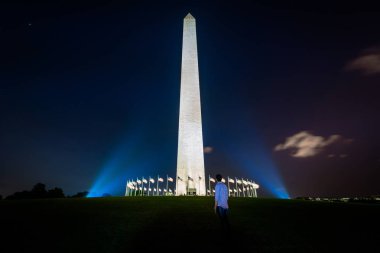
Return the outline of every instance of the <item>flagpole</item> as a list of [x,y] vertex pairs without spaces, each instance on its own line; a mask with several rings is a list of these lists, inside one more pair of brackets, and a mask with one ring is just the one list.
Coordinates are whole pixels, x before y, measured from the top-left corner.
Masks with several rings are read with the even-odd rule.
[[253,185],[251,181],[250,182],[250,187],[251,197],[254,197],[253,189]]
[[212,195],[211,192],[211,188],[210,175],[209,176],[209,181],[208,179],[209,183],[208,181],[209,187],[209,193],[210,191],[209,195],[211,196]]
[[189,176],[187,176],[188,180],[187,178],[186,185],[186,194],[184,195],[188,195],[188,190],[189,186],[188,188],[189,180]]
[[142,196],[144,196],[144,177],[142,177]]
[[[139,191],[138,195],[139,194],[141,197],[141,189],[140,188],[142,187],[137,187],[137,188]],[[139,181],[141,180],[138,179],[137,177],[137,181]],[[140,184],[137,182],[137,186],[138,185]]]
[[228,196],[230,196],[230,189],[229,180],[230,180],[229,176],[227,177],[228,181],[227,179],[228,191]]
[[130,196],[130,191],[129,184],[130,186],[130,181],[128,179],[127,189],[128,187],[128,196]]
[[242,180],[242,187],[243,197],[246,197],[246,191],[243,177],[241,180]]
[[201,178],[202,177],[198,176],[198,190],[199,190],[198,194],[200,195],[200,184]]
[[142,182],[141,180],[142,183],[141,184],[142,188],[141,186],[142,190],[142,196],[144,196],[144,180],[143,182],[144,178],[142,176]]
[[[128,190],[128,196],[131,196],[131,188],[128,187],[129,192]],[[128,184],[130,187],[131,182],[132,181],[128,180],[129,183]]]
[[201,183],[202,177],[200,176],[198,176],[199,182],[198,180],[198,184],[199,196],[201,193]]
[[246,179],[247,185],[247,197],[250,197],[251,195],[250,189],[249,186],[249,181],[250,180]]
[[237,180],[237,179],[235,176],[235,186],[237,194],[237,197],[239,197],[239,193],[237,183],[238,185]]
[[144,196],[144,177],[141,177],[141,196]]
[[150,187],[150,182],[151,178],[149,175],[148,182],[148,195],[149,197]]
[[[139,181],[138,176],[136,182],[137,189],[135,190],[139,191],[139,187],[138,184],[139,186],[138,181]],[[136,193],[136,197],[138,194],[139,193]]]
[[166,196],[168,193],[168,181],[169,183],[168,178],[168,174],[167,177],[167,181],[166,192]]
[[255,197],[257,198],[257,194],[256,189],[257,188],[253,187]]
[[159,196],[158,186],[159,188],[158,183],[159,185],[159,176],[158,174],[157,181],[157,188],[156,186],[157,190],[156,196]]
[[249,185],[248,183],[249,187],[250,197],[254,197],[253,189],[253,185],[251,181],[249,180],[248,179]]
[[128,181],[128,187],[127,185],[128,189],[128,196],[132,195],[131,194],[131,189],[129,187],[131,182],[130,181],[129,179]]
[[252,186],[251,182],[247,179],[248,181],[249,196],[250,197],[252,198],[253,197]]

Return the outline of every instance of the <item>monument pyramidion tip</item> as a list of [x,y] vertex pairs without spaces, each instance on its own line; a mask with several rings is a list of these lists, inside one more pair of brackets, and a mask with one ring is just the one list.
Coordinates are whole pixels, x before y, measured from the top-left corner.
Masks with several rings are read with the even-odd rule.
[[189,12],[185,17],[185,19],[195,19]]

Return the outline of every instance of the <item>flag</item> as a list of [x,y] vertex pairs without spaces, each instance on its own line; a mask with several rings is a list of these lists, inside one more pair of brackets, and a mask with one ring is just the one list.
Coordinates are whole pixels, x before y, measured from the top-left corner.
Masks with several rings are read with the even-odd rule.
[[242,181],[244,185],[247,185],[247,181],[243,180]]
[[183,181],[181,177],[178,176],[178,178],[177,176],[178,180]]
[[140,184],[141,184],[141,180],[137,180],[137,183]]
[[143,183],[147,183],[147,180],[145,179],[142,180]]
[[193,181],[193,179],[189,176],[188,175],[188,180]]
[[163,178],[158,178],[159,183],[160,182],[163,182],[164,181]]
[[239,184],[241,184],[243,182],[240,180],[235,181]]
[[211,177],[210,176],[209,181],[210,181],[215,183],[215,179]]
[[171,182],[173,182],[173,178],[169,177],[166,179]]
[[230,178],[229,181],[229,183],[234,183],[234,180]]
[[226,182],[224,178],[222,178],[221,182],[225,183]]
[[152,183],[156,182],[155,181],[153,178],[151,178],[148,180]]

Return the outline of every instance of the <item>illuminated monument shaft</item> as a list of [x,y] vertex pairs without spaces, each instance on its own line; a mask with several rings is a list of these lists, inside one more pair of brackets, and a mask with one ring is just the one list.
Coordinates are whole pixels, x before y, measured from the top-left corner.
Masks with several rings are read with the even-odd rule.
[[181,82],[180,105],[179,126],[178,147],[177,168],[176,191],[176,195],[185,195],[189,194],[206,195],[203,144],[200,95],[199,82],[198,62],[196,32],[196,23],[194,18],[190,13],[184,18],[183,35],[182,62],[181,69]]

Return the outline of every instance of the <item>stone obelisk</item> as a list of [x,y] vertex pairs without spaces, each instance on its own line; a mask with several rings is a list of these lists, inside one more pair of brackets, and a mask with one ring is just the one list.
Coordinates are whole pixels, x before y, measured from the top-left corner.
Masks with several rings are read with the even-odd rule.
[[199,77],[196,31],[196,22],[193,16],[189,13],[184,19],[183,34],[182,60],[181,67],[181,80],[180,103],[178,146],[177,168],[176,189],[176,195],[206,195],[204,160],[202,128]]

